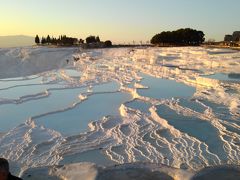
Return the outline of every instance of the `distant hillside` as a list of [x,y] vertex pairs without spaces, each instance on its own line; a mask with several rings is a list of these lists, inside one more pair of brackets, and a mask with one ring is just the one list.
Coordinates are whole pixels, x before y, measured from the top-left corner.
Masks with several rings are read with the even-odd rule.
[[0,36],[0,48],[7,47],[14,47],[25,46],[29,46],[34,44],[34,37],[21,35],[18,35],[14,36]]

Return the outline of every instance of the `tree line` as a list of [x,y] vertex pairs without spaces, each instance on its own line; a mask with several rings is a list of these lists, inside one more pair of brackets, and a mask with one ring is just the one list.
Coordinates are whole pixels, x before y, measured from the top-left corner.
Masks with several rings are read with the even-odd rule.
[[107,47],[108,47],[112,46],[112,42],[110,40],[104,41],[106,42],[101,42],[99,36],[92,36],[92,35],[87,37],[85,41],[84,40],[80,38],[81,39],[65,36],[67,35],[62,35],[57,38],[48,36],[46,37],[42,37],[41,40],[37,34],[35,38],[35,43],[39,45],[60,45],[69,46],[83,44],[86,42],[86,44],[102,44],[102,46]]
[[151,38],[151,44],[157,45],[168,46],[198,46],[204,42],[205,40],[204,36],[206,35],[201,31],[189,28],[184,28],[186,29],[179,29],[175,31],[164,31],[159,34],[157,34]]

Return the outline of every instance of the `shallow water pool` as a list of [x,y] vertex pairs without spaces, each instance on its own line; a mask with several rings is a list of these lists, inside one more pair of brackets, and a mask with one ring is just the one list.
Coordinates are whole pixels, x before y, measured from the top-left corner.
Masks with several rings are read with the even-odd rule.
[[86,131],[90,122],[98,120],[105,116],[111,115],[112,116],[119,116],[119,108],[121,105],[123,103],[130,100],[131,98],[130,94],[119,92],[115,93],[106,93],[93,95],[72,109],[62,112],[41,117],[36,119],[37,124],[41,124],[47,127],[58,131],[64,135],[68,135],[77,134]]
[[78,99],[79,94],[83,93],[87,91],[87,88],[76,88],[74,89],[70,89],[56,90],[50,91],[50,96],[45,98],[40,98],[42,99],[28,101],[21,104],[9,104],[1,105],[0,108],[0,121],[1,125],[0,128],[0,132],[5,132],[18,125],[24,122],[31,117],[45,113],[62,109],[67,107],[72,106],[72,104],[79,101],[79,97]]
[[182,83],[177,82],[173,80],[163,79],[157,78],[144,74],[140,75],[144,78],[141,83],[142,84],[145,86],[150,87],[147,89],[138,89],[138,93],[142,96],[144,96],[157,99],[163,98],[182,97],[191,97],[195,92],[195,88],[190,86],[188,86]]
[[217,74],[207,75],[202,77],[205,77],[218,80],[229,81],[236,81],[240,82],[240,74],[234,74],[236,73],[229,74],[219,73],[215,73]]
[[208,121],[200,119],[194,116],[188,116],[180,114],[179,114],[175,111],[164,105],[161,105],[157,106],[157,112],[159,116],[167,120],[170,125],[179,130],[182,132],[186,133],[191,136],[196,138],[202,142],[206,143],[208,146],[210,151],[220,156],[220,157],[224,157],[225,151],[224,153],[223,143],[218,135],[218,129],[216,128]]

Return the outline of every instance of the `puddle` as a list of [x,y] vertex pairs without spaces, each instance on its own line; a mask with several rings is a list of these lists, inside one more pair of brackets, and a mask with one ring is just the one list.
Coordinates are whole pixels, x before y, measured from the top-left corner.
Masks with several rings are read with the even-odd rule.
[[131,98],[130,94],[119,92],[116,93],[110,93],[98,94],[90,96],[87,100],[78,105],[73,109],[67,111],[49,115],[36,119],[37,124],[42,124],[48,128],[54,129],[58,131],[64,135],[69,135],[78,134],[87,130],[90,122],[102,119],[102,117],[110,115],[113,116],[119,116],[119,108],[121,104],[125,102],[130,100]]
[[48,97],[36,100],[28,101],[24,103],[20,104],[11,104],[1,105],[0,108],[0,121],[1,125],[0,128],[0,132],[5,132],[18,125],[24,122],[30,117],[57,110],[65,108],[72,105],[74,103],[79,101],[79,97],[78,99],[79,94],[87,91],[87,88],[75,88],[77,89],[72,89],[56,90],[50,91],[50,96]]
[[31,95],[40,93],[46,91],[48,89],[58,88],[62,88],[65,86],[61,84],[40,84],[38,85],[32,85],[20,86],[9,89],[4,90],[0,90],[0,98],[7,99],[17,99],[23,96]]
[[240,82],[240,74],[234,73],[229,74],[219,73],[215,73],[217,74],[207,75],[202,76],[207,78],[219,80],[230,81],[236,81]]
[[146,96],[152,98],[158,99],[163,98],[182,97],[191,97],[195,92],[195,88],[193,87],[191,87],[181,83],[179,83],[173,80],[163,79],[152,77],[148,75],[142,74],[141,76],[144,78],[141,83],[142,84],[145,86],[150,87],[147,89],[138,89],[138,93],[143,96]]
[[234,50],[228,49],[208,49],[208,54],[211,55],[217,55],[232,54],[239,52]]
[[64,69],[65,74],[70,77],[74,77],[72,78],[76,77],[80,77],[81,76],[81,72],[73,69]]
[[114,81],[112,82],[106,83],[93,86],[92,88],[93,92],[111,92],[118,91],[120,88],[120,84]]
[[40,77],[37,75],[30,75],[32,76],[22,77],[18,77],[8,78],[0,79],[0,81],[6,81],[4,82],[11,81],[17,81],[32,80]]
[[140,110],[141,112],[148,113],[149,111],[150,106],[151,108],[151,104],[148,103],[137,99],[134,100],[127,103],[126,102],[126,106],[131,108]]
[[205,142],[208,146],[210,151],[220,156],[220,157],[224,157],[225,151],[224,153],[223,144],[220,139],[217,129],[213,126],[208,121],[199,119],[200,118],[190,116],[186,116],[179,114],[178,115],[175,111],[164,105],[161,105],[157,106],[157,112],[159,116],[167,120],[170,125],[174,126],[174,127],[182,132],[186,133],[191,136],[196,138],[203,142]]
[[228,122],[235,123],[240,126],[240,118],[238,118],[234,120],[233,121],[233,117],[231,113],[230,112],[228,107],[223,105],[224,104],[216,104],[216,103],[205,100],[201,100],[202,103],[211,108],[216,117],[220,119]]
[[[87,88],[71,88],[69,89],[50,90],[50,96],[36,100],[27,101],[21,104],[4,104],[0,106],[0,124],[1,122],[0,132],[5,132],[18,125],[19,124],[24,122],[31,117],[38,115],[45,114],[45,113],[55,111],[66,108],[73,105],[74,103],[79,102],[79,94],[87,92]],[[61,88],[63,85],[53,84],[46,85],[35,85],[18,87],[7,90],[2,90],[0,97],[9,98],[17,98],[21,96],[38,93],[38,92],[42,92],[49,88]],[[98,93],[105,92],[110,92],[117,91],[121,85],[115,82],[110,82],[103,84],[93,86],[93,91]],[[100,104],[104,102],[104,100],[101,101],[103,102],[97,101],[95,102],[100,102]]]
[[102,153],[101,150],[97,149],[95,150],[90,150],[82,153],[70,155],[69,156],[65,156],[63,159],[59,164],[68,164],[72,163],[87,162],[91,162],[99,165],[108,166],[115,164],[114,162],[107,158],[107,156]]
[[18,79],[14,78],[6,80],[7,79],[1,80],[0,78],[0,89],[4,89],[13,87],[18,86],[28,85],[31,84],[41,84],[43,79],[43,77],[42,76],[38,77],[39,76],[32,76],[34,77],[22,78]]
[[204,113],[204,112],[207,108],[202,105],[194,100],[186,99],[181,98],[181,100],[180,98],[178,104],[182,106],[182,107],[186,107],[196,112],[203,113]]

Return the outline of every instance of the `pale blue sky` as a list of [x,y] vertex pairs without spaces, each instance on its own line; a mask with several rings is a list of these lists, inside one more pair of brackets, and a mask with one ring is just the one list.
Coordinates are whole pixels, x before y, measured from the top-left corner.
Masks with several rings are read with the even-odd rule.
[[145,41],[150,39],[153,35],[162,31],[173,30],[180,28],[190,27],[204,31],[207,39],[212,38],[221,41],[226,33],[231,33],[235,30],[240,30],[240,25],[239,21],[240,13],[240,0],[0,0],[0,35],[17,35],[21,34],[34,36],[38,33],[40,36],[50,34],[54,35],[63,34],[84,38],[89,35],[99,35],[103,40],[110,39],[116,42],[120,42]]

